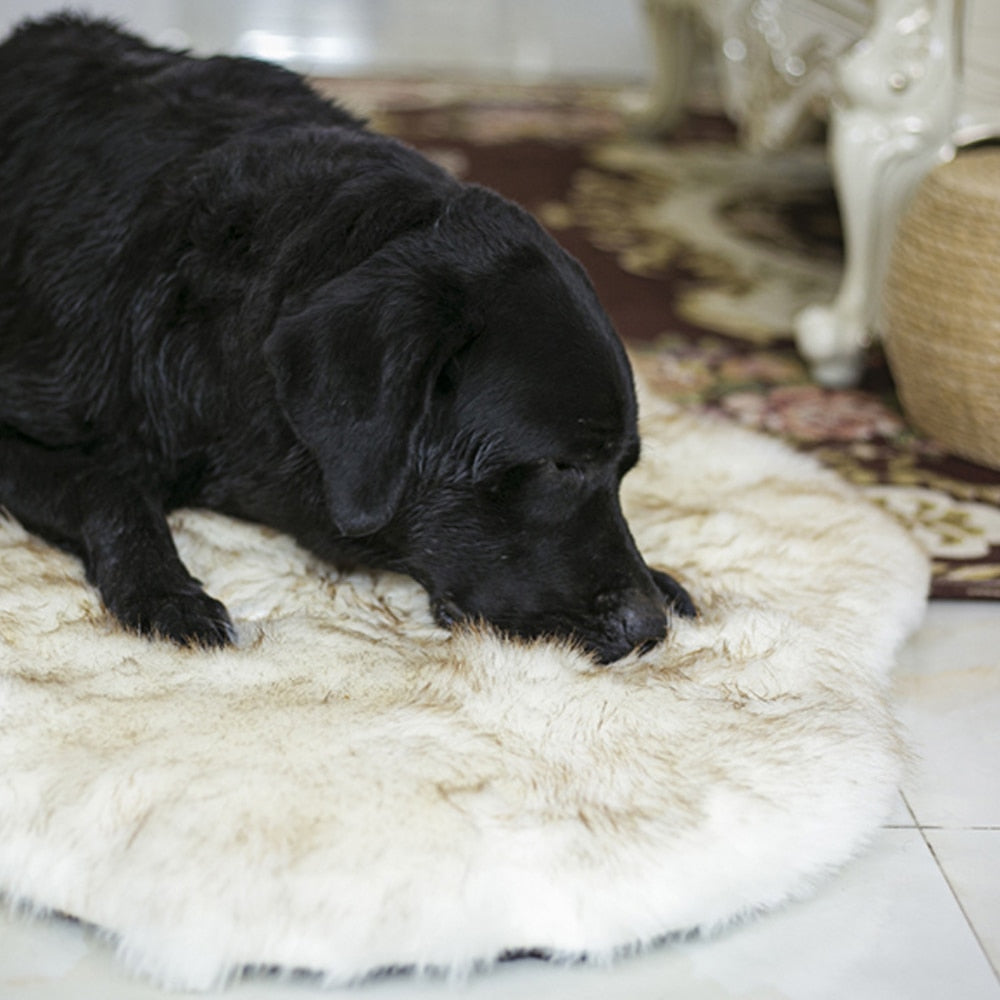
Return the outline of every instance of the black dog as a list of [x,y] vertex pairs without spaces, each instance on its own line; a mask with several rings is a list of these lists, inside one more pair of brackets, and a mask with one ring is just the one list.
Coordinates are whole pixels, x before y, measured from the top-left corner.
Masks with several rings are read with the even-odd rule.
[[275,526],[334,563],[388,568],[410,574],[427,589],[441,625],[478,618],[516,636],[574,635],[604,663],[665,636],[665,602],[686,616],[695,612],[683,587],[644,565],[619,509],[618,483],[639,456],[635,398],[626,355],[582,270],[525,212],[488,190],[458,182],[404,145],[366,131],[361,122],[318,97],[297,75],[257,61],[221,57],[201,60],[151,47],[106,23],[61,15],[19,28],[0,50],[0,503],[30,529],[80,556],[110,612],[132,630],[208,646],[228,643],[233,630],[224,607],[205,594],[178,559],[164,513],[181,505],[203,506]]

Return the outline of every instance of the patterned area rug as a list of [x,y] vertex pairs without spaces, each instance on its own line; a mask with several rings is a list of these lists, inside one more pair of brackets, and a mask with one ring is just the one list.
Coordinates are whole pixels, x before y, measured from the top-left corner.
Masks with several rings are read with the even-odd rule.
[[627,104],[635,95],[615,89],[499,86],[348,80],[322,82],[321,87],[370,119],[376,127],[412,143],[462,177],[491,186],[535,212],[562,243],[584,263],[618,329],[631,348],[636,367],[662,397],[776,435],[840,471],[901,520],[933,556],[932,597],[1000,599],[1000,473],[956,458],[906,425],[881,349],[872,347],[864,382],[857,390],[827,391],[812,382],[791,341],[791,318],[804,305],[833,298],[843,263],[837,209],[821,148],[813,147],[782,157],[759,159],[739,150],[727,121],[710,115],[694,116],[669,143],[642,142],[629,134]]

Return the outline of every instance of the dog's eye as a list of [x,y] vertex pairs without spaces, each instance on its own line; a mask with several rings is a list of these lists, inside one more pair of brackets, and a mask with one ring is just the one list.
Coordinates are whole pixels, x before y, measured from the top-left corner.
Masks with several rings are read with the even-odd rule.
[[550,459],[536,463],[536,468],[540,470],[543,477],[558,487],[576,486],[585,479],[585,471],[581,466],[568,462]]
[[507,498],[525,488],[529,483],[533,483],[558,487],[569,485],[574,485],[583,480],[585,473],[582,468],[571,463],[549,459],[540,459],[507,468],[484,484],[487,492],[495,498]]
[[584,475],[584,470],[580,466],[565,462],[557,461],[550,463],[556,472],[564,476],[570,476],[574,478],[582,478]]

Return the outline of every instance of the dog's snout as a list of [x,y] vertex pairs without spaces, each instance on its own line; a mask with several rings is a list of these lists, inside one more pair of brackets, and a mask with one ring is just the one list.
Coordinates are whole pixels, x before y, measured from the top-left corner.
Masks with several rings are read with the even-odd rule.
[[663,640],[666,634],[666,616],[661,602],[657,602],[643,595],[635,595],[626,601],[620,613],[622,632],[631,649],[638,649],[640,653],[647,651]]
[[616,595],[606,594],[599,600],[599,604],[604,605],[604,639],[595,648],[602,663],[611,663],[634,651],[642,655],[648,652],[664,639],[667,631],[666,613],[663,601],[637,588]]

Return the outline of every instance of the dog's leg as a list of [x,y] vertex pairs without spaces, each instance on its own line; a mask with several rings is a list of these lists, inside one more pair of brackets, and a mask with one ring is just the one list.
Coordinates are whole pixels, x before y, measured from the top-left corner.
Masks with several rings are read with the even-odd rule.
[[697,617],[697,610],[692,599],[684,587],[666,573],[651,568],[650,572],[657,587],[666,600],[668,605],[674,613],[684,617]]
[[181,562],[160,505],[132,484],[108,472],[81,452],[70,450],[50,450],[0,426],[0,503],[28,529],[82,558],[89,580],[97,587],[107,608],[124,626],[139,633],[166,638],[185,645],[223,646],[233,639],[233,629],[224,605],[206,595]]

